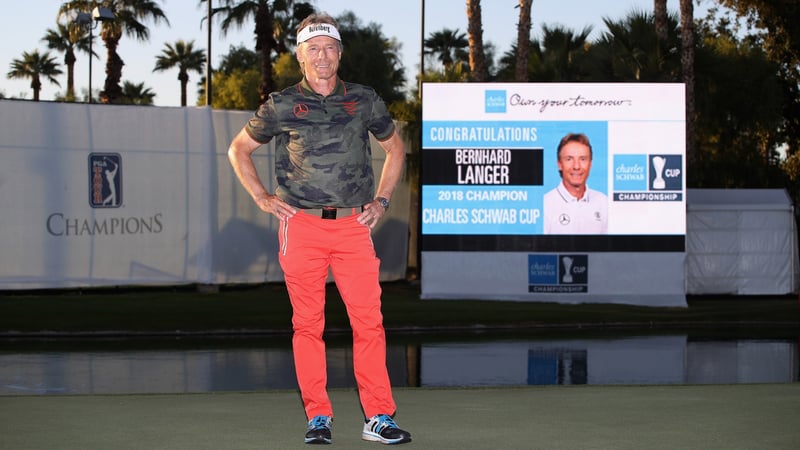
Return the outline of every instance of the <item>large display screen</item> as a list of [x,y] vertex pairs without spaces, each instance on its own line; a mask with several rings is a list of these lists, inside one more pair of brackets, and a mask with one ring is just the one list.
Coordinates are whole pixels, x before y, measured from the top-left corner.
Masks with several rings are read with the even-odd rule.
[[683,84],[542,84],[426,83],[423,87],[423,116],[421,210],[422,251],[683,251],[685,232],[685,133]]

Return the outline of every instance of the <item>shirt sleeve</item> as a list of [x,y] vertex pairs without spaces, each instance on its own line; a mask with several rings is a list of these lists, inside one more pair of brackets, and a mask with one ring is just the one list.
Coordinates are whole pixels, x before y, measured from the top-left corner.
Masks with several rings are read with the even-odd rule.
[[395,125],[384,102],[374,90],[370,90],[373,98],[372,103],[372,112],[371,119],[368,125],[369,131],[380,141],[388,139],[393,133],[395,129]]
[[280,133],[280,125],[276,109],[276,99],[272,93],[267,100],[263,103],[249,120],[245,127],[246,132],[256,141],[262,144],[268,143],[272,138]]

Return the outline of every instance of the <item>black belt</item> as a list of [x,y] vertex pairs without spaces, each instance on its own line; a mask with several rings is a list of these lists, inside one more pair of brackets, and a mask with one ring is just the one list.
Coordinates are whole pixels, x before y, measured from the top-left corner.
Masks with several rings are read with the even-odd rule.
[[333,220],[338,218],[342,218],[357,214],[363,211],[363,207],[350,207],[344,208],[322,207],[324,208],[312,209],[303,209],[305,213],[314,215],[323,219],[328,219]]

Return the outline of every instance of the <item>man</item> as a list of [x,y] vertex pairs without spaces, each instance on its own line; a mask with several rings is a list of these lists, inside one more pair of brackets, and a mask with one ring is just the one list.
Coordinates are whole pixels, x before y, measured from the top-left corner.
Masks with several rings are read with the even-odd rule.
[[[409,442],[412,435],[397,426],[392,417],[396,410],[386,366],[386,345],[380,305],[379,264],[371,238],[371,230],[385,214],[404,167],[405,149],[384,103],[372,88],[339,80],[337,71],[342,53],[342,44],[335,20],[326,14],[312,14],[298,26],[296,56],[305,77],[300,83],[270,96],[233,140],[228,155],[236,175],[261,210],[279,218],[279,258],[293,310],[293,348],[296,373],[308,422],[305,442],[311,444],[331,444],[332,406],[328,397],[325,346],[322,338],[324,327],[325,283],[330,268],[347,309],[353,333],[353,364],[362,408],[366,417],[361,439],[389,444]],[[252,153],[261,145],[273,139],[275,143],[276,192],[269,194],[260,180],[252,160]],[[368,131],[375,136],[387,155],[376,191],[375,185]]]
[[605,194],[587,187],[586,182],[590,173],[593,155],[589,139],[583,134],[570,133],[563,137],[557,148],[558,169],[562,179],[558,186],[544,195],[544,234],[607,234],[607,198]]

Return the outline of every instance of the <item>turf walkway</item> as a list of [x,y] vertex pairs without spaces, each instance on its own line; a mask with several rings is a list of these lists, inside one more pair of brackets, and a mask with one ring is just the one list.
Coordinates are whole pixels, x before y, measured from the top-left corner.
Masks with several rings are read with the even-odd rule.
[[[631,386],[563,386],[475,389],[396,388],[395,394],[399,407],[396,422],[413,433],[413,442],[399,448],[436,449],[800,449],[800,383],[786,384]],[[278,449],[309,448],[301,442],[306,428],[298,394],[290,391],[262,392],[213,393],[209,394],[28,396],[0,396],[0,449]],[[333,449],[382,448],[379,444],[360,441],[361,418],[355,390],[332,390],[331,395],[336,412]]]

